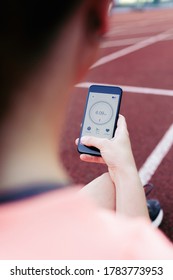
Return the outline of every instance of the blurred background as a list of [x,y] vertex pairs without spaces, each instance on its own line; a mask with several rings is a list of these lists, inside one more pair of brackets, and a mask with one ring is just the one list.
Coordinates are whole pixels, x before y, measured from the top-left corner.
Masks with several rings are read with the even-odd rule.
[[113,0],[114,6],[121,8],[124,7],[135,8],[139,7],[143,8],[150,7],[169,7],[173,6],[173,0]]

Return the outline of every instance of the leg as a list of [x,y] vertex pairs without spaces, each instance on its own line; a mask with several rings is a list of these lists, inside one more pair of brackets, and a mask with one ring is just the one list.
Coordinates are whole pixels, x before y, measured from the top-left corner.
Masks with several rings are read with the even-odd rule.
[[105,173],[98,177],[88,184],[84,186],[80,192],[80,193],[85,194],[92,198],[98,206],[106,208],[106,209],[115,210],[115,200],[116,202],[115,193],[115,186],[112,181],[109,175],[109,173]]

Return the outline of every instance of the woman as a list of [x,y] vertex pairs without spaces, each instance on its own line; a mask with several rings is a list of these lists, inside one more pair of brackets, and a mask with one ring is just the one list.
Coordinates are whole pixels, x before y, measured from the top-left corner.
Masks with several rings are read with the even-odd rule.
[[[0,259],[126,259],[173,258],[173,248],[160,232],[153,229],[149,221],[144,192],[138,174],[131,149],[125,118],[120,115],[115,137],[111,140],[92,138],[83,138],[82,142],[86,145],[93,145],[101,150],[102,160],[108,167],[108,173],[104,174],[86,186],[79,192],[77,187],[70,188],[70,181],[61,163],[59,146],[61,133],[65,117],[67,104],[70,92],[75,83],[79,82],[94,61],[101,39],[107,30],[108,20],[109,0],[101,0],[49,1],[45,3],[41,1],[8,1],[2,2],[0,11],[2,44],[1,49],[1,122],[0,127],[1,131],[0,184],[0,220],[1,224],[0,239]],[[87,161],[99,160],[82,154],[81,159]],[[115,213],[115,191],[116,193],[116,216]],[[125,218],[129,216],[134,218]]]

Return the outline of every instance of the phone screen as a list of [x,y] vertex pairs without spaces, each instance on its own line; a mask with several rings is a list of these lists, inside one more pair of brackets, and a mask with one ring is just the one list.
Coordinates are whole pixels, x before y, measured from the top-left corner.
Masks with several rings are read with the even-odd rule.
[[120,95],[107,93],[90,92],[89,94],[87,106],[81,136],[82,136],[90,135],[102,138],[106,138],[111,139],[113,135],[115,126],[115,121],[117,114],[117,110],[118,108]]

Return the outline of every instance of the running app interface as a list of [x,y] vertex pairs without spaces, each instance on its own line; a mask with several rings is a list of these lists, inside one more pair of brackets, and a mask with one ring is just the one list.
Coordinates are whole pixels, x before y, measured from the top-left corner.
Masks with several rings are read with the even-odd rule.
[[82,135],[80,136],[89,135],[90,135],[102,138],[106,138],[111,139],[113,135],[114,125],[115,119],[116,117],[119,100],[119,95],[113,94],[102,93],[98,93],[90,92],[88,103],[86,111],[85,118],[83,126]]

